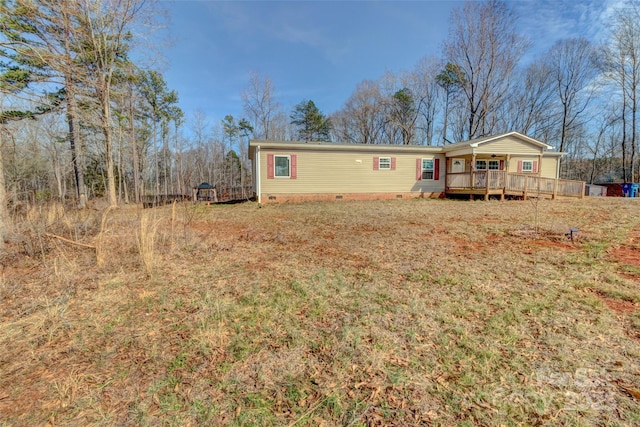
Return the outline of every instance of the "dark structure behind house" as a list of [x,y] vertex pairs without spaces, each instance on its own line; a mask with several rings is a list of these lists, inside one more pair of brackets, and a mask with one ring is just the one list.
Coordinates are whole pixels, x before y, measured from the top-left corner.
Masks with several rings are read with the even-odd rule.
[[215,185],[212,185],[206,182],[202,182],[197,186],[192,189],[192,197],[194,202],[218,202],[216,187]]

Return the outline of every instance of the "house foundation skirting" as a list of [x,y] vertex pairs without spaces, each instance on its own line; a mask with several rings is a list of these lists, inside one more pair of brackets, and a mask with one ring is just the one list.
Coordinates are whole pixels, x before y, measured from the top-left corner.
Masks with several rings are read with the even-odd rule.
[[385,193],[319,193],[297,194],[262,194],[261,200],[262,204],[275,203],[291,202],[326,201],[373,200],[413,199],[418,198],[435,198],[442,197],[440,192],[387,192]]

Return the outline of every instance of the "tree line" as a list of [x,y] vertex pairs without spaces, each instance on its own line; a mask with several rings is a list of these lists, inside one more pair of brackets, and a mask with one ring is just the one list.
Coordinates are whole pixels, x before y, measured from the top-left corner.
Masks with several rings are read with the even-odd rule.
[[[441,145],[515,130],[566,151],[560,174],[570,179],[639,181],[637,120],[640,77],[640,7],[635,3],[614,12],[607,37],[600,45],[581,37],[558,40],[549,50],[532,57],[533,42],[518,30],[518,18],[508,4],[499,0],[471,1],[453,10],[440,57],[423,58],[412,69],[386,73],[378,79],[359,82],[340,110],[325,115],[312,100],[306,98],[286,112],[270,76],[252,72],[241,94],[244,117],[227,116],[212,123],[201,112],[187,118],[179,106],[179,94],[169,88],[160,71],[133,59],[133,50],[149,38],[143,29],[153,27],[161,15],[159,4],[151,0],[0,0],[0,199],[14,205],[23,200],[72,199],[82,208],[92,197],[104,197],[110,205],[140,201],[145,194],[188,194],[192,185],[205,181],[227,188],[245,185],[251,181],[246,142],[250,138],[280,140],[325,141],[365,144],[402,144]],[[7,203],[0,203],[0,224],[7,224]]]
[[[518,18],[506,2],[495,0],[468,2],[451,12],[449,33],[444,41],[441,57],[425,57],[411,69],[394,73],[388,72],[376,80],[364,80],[358,84],[341,109],[325,117],[310,100],[295,106],[289,123],[276,102],[270,78],[252,76],[249,86],[251,95],[245,102],[245,111],[254,123],[263,123],[257,136],[267,138],[331,141],[364,144],[397,144],[440,145],[513,131],[517,131],[547,143],[566,154],[561,164],[561,177],[591,182],[621,180],[627,182],[640,180],[637,127],[640,74],[640,6],[633,2],[613,13],[606,38],[597,44],[581,36],[557,40],[547,51],[533,55],[533,42],[519,31]],[[324,130],[316,133],[309,132],[314,126]],[[286,127],[292,123],[298,127]]]

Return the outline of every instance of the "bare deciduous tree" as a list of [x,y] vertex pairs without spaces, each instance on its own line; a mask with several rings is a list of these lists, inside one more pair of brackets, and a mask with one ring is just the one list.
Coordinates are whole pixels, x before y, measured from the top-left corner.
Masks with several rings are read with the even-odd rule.
[[418,107],[419,121],[417,125],[417,129],[420,134],[417,139],[425,145],[432,145],[434,141],[435,125],[437,115],[441,108],[440,104],[441,100],[439,94],[439,84],[437,80],[437,74],[441,67],[441,62],[433,57],[420,60],[412,72],[412,77],[409,85],[417,95],[420,101]]
[[597,74],[595,52],[590,42],[583,38],[572,38],[557,41],[551,48],[548,55],[551,74],[557,98],[560,104],[559,137],[560,143],[558,147],[559,151],[566,151],[573,137],[578,137],[583,130],[582,125],[584,124],[585,112],[594,95],[594,79]]
[[463,7],[453,11],[449,36],[444,45],[444,55],[447,61],[460,68],[465,81],[461,88],[464,95],[467,120],[466,137],[470,139],[490,134],[497,131],[498,113],[506,100],[512,85],[513,72],[518,62],[528,47],[528,42],[516,32],[516,17],[507,4],[497,0],[489,0],[482,2],[466,2]]
[[273,83],[269,77],[260,75],[253,71],[249,76],[249,81],[247,87],[243,90],[241,95],[244,106],[244,110],[253,129],[253,136],[259,139],[273,139],[276,133],[275,127],[276,127],[275,121],[282,117],[280,104],[275,99],[275,92]]
[[545,128],[549,126],[549,116],[553,115],[555,96],[554,87],[549,65],[541,59],[536,59],[523,70],[523,78],[517,81],[513,89],[513,94],[510,98],[505,112],[506,128],[528,135],[543,137]]
[[[640,6],[633,2],[630,6],[616,12],[613,22],[613,27],[610,42],[605,48],[602,66],[606,78],[615,87],[613,93],[621,97],[621,104],[620,119],[622,123],[621,136],[622,174],[625,182],[630,179],[635,181],[634,170],[635,157],[637,150],[637,129],[638,91],[640,87]],[[627,157],[630,153],[630,158],[627,162]]]
[[374,144],[380,143],[384,129],[384,116],[382,108],[382,97],[379,86],[376,81],[365,80],[358,84],[355,90],[347,100],[343,109],[332,117],[334,124],[336,136],[337,140],[351,143]]

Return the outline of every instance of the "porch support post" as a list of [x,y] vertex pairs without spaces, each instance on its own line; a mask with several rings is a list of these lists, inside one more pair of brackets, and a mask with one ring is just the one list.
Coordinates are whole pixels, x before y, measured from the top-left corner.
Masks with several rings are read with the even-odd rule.
[[501,201],[505,199],[506,190],[508,185],[509,175],[509,171],[511,155],[510,154],[506,154],[505,159],[505,165],[503,173],[504,179],[501,197]]
[[541,153],[538,157],[538,169],[537,174],[538,172],[538,177],[541,177],[542,163],[542,155]]
[[448,186],[449,181],[450,163],[450,158],[445,156],[445,193],[447,193],[449,189],[449,184]]
[[557,177],[554,181],[554,187],[552,196],[552,200],[555,200],[557,198],[558,184],[558,179]]
[[470,167],[471,175],[471,183],[470,181],[471,189],[473,190],[475,185],[475,181],[476,161],[476,153],[472,154],[472,158]]
[[487,169],[485,172],[485,192],[484,199],[485,201],[489,200],[489,177],[490,171]]

